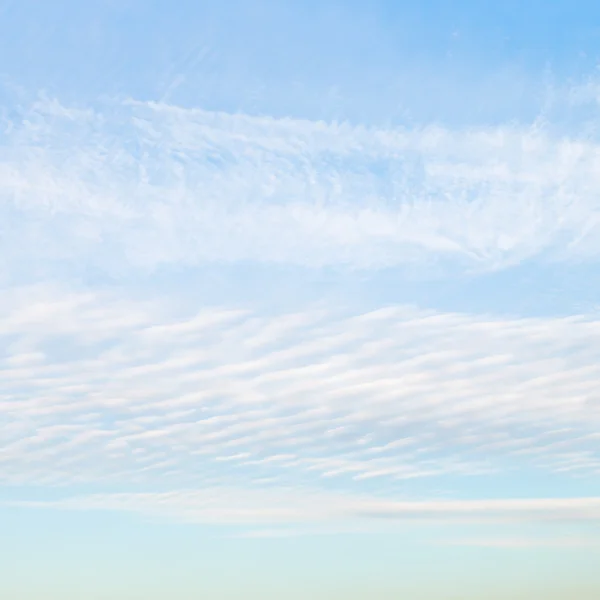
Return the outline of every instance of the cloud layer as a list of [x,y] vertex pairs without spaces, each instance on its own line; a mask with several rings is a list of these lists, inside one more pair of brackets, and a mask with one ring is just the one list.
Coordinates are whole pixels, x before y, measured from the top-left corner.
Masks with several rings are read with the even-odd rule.
[[[386,511],[374,499],[398,499],[399,483],[409,480],[436,481],[447,474],[459,478],[484,474],[530,472],[568,475],[593,480],[600,474],[600,404],[597,387],[600,376],[600,321],[584,317],[510,320],[456,313],[442,313],[399,306],[356,315],[320,308],[292,314],[269,315],[220,307],[185,314],[165,302],[138,301],[111,293],[69,290],[39,285],[2,293],[0,328],[3,352],[0,375],[0,482],[10,485],[99,485],[129,489],[150,486],[153,491],[203,489],[276,490],[301,487],[323,494],[328,490],[347,495],[339,510],[367,491],[369,500],[356,510]],[[389,504],[390,515],[404,506]],[[448,504],[450,513],[461,509]]]
[[[169,301],[124,291],[76,287],[72,282],[17,287],[16,276],[65,273],[73,266],[125,274],[146,269],[247,262],[315,267],[346,266],[362,269],[441,262],[469,269],[496,269],[528,260],[597,260],[600,156],[595,137],[562,138],[547,126],[500,126],[476,129],[377,129],[349,125],[207,112],[141,102],[108,102],[93,109],[68,109],[56,101],[42,100],[29,108],[4,114],[0,161],[1,267],[6,284],[0,296],[0,484],[90,487],[103,492],[41,503],[69,508],[110,508],[203,521],[299,521],[335,518],[462,518],[466,513],[488,519],[598,519],[597,499],[476,500],[466,481],[481,476],[551,476],[593,481],[600,475],[600,322],[592,316],[523,319],[432,311],[404,305],[354,313],[323,305],[278,314],[220,306],[184,310],[182,290],[174,290]],[[419,481],[430,494],[429,500],[407,497],[405,483]]]
[[540,123],[530,127],[503,125],[457,131],[438,126],[415,129],[377,129],[351,125],[209,112],[141,102],[109,103],[91,109],[72,109],[46,99],[25,109],[4,114],[0,156],[0,195],[4,237],[5,269],[57,262],[89,264],[116,272],[121,269],[220,262],[253,261],[314,267],[343,265],[363,268],[450,261],[467,268],[493,269],[538,257],[560,260],[596,259],[600,250],[598,230],[599,202],[597,196],[600,154],[594,135],[567,137]]

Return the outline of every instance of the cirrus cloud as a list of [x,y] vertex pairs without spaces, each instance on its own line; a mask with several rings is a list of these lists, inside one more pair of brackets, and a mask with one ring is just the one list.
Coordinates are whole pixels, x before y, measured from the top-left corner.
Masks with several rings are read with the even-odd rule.
[[470,269],[498,269],[530,259],[574,260],[598,258],[597,231],[600,209],[596,195],[600,154],[595,137],[569,137],[537,124],[530,127],[504,125],[457,130],[436,126],[414,129],[379,129],[352,125],[218,113],[145,102],[108,103],[93,109],[71,109],[51,100],[43,100],[4,120],[4,135],[0,153],[0,191],[2,218],[7,225],[5,241],[20,263],[81,262],[110,270],[247,261],[315,267],[342,265],[363,268],[448,262]]

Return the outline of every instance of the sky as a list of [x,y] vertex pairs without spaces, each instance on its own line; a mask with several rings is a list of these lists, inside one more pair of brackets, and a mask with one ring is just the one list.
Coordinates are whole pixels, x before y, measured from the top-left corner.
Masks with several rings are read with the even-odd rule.
[[4,0],[0,2],[0,596],[3,600],[314,599],[516,600],[600,597],[600,126],[600,4],[584,1],[294,1]]

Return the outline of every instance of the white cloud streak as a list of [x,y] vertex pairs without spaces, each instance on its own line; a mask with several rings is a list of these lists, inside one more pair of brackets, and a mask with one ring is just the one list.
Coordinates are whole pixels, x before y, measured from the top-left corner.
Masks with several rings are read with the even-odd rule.
[[558,549],[562,551],[569,549],[587,549],[596,550],[600,549],[600,540],[591,536],[581,537],[568,537],[564,536],[555,538],[539,537],[498,537],[457,539],[440,542],[440,545],[459,546],[468,546],[472,547],[510,550],[535,548],[540,549]]
[[50,508],[66,510],[102,510],[132,512],[158,517],[201,523],[277,524],[321,522],[325,521],[354,522],[378,520],[460,521],[487,523],[550,522],[600,522],[600,498],[584,498],[434,501],[386,501],[356,495],[352,497],[324,492],[316,493],[303,489],[255,490],[228,488],[214,488],[209,491],[173,491],[168,493],[102,494],[39,502],[16,502],[18,506],[34,508]]
[[345,265],[364,268],[450,260],[468,268],[493,269],[541,256],[556,259],[596,259],[600,250],[598,185],[600,153],[595,139],[557,137],[542,127],[501,126],[466,130],[451,130],[436,126],[416,130],[368,128],[348,125],[217,113],[137,102],[107,104],[95,110],[73,110],[46,99],[14,116],[6,115],[0,157],[0,203],[6,230],[4,255],[11,257],[6,269],[30,263],[83,261],[109,270],[216,262],[252,261],[310,266]]

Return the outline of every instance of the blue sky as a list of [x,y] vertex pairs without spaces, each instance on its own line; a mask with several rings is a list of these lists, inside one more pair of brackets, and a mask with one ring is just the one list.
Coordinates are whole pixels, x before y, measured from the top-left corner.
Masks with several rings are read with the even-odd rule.
[[598,135],[600,10],[595,3],[377,2],[237,2],[47,1],[0,2],[0,597],[13,599],[250,598],[409,598],[436,599],[597,598],[600,593],[600,301],[600,140]]

